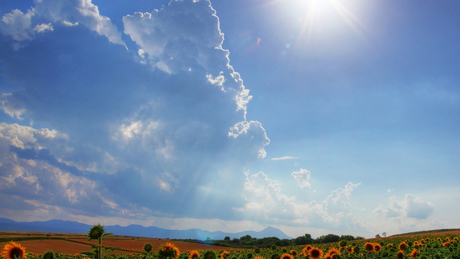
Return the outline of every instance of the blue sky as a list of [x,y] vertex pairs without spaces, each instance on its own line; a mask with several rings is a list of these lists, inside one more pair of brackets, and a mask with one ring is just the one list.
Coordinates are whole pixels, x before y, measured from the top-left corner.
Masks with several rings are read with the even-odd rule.
[[234,232],[277,227],[293,238],[310,232],[314,237],[331,233],[372,237],[376,234],[459,227],[460,110],[459,63],[460,26],[457,16],[460,6],[458,2],[296,0],[134,1],[70,0],[8,1],[0,3],[0,120],[0,216],[20,221],[63,219],[91,224],[120,225],[137,224],[175,229],[200,228],[204,230]]

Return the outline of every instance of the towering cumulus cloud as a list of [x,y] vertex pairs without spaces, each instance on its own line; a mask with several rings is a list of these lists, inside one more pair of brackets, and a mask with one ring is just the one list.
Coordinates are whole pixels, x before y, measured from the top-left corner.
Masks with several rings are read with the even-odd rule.
[[[229,51],[222,49],[223,35],[219,28],[219,20],[209,1],[201,0],[172,1],[161,9],[143,13],[136,13],[123,17],[124,32],[136,44],[124,44],[122,33],[109,18],[101,15],[97,7],[89,0],[71,0],[63,1],[39,0],[26,12],[15,10],[2,14],[0,44],[1,79],[5,82],[0,99],[4,113],[9,122],[0,124],[0,194],[2,215],[13,215],[19,209],[24,211],[23,216],[35,213],[38,217],[49,218],[65,217],[67,213],[72,215],[117,217],[147,219],[149,215],[175,217],[214,218],[230,218],[236,207],[242,207],[243,197],[231,196],[235,190],[244,188],[243,167],[247,164],[264,158],[269,140],[260,122],[246,120],[247,105],[251,98],[240,76],[229,63]],[[213,209],[213,204],[220,204],[219,209]],[[137,47],[128,50],[127,45]]]

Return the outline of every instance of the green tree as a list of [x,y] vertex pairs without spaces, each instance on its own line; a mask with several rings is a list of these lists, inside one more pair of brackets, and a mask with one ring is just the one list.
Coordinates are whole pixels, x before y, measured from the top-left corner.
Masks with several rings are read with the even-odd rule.
[[304,236],[300,236],[294,239],[293,241],[295,245],[302,245],[311,244],[313,243],[313,239],[310,234],[306,233]]
[[355,239],[354,236],[350,235],[341,235],[340,240],[343,240],[350,241]]

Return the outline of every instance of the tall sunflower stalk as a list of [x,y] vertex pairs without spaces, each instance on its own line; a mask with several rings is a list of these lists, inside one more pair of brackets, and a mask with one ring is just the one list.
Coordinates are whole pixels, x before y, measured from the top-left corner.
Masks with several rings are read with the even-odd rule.
[[104,236],[108,236],[113,234],[111,233],[105,233],[104,227],[102,225],[98,224],[96,225],[95,225],[90,229],[88,234],[89,240],[98,240],[98,243],[96,251],[96,257],[97,259],[101,259],[103,258],[102,249],[102,239]]

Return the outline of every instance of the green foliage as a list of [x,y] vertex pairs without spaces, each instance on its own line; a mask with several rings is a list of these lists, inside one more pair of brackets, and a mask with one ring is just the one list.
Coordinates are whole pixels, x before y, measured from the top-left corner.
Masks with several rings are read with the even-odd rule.
[[339,241],[340,237],[337,235],[333,234],[329,234],[327,235],[318,237],[315,241],[315,243],[321,244],[324,243],[331,243]]
[[307,233],[303,236],[300,236],[296,238],[293,240],[295,245],[301,245],[312,244],[314,240],[311,236],[311,235]]

